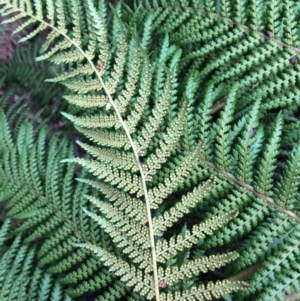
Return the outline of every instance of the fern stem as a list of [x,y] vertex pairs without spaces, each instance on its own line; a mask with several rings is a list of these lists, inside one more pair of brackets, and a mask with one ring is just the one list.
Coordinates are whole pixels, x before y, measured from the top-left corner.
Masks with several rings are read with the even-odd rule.
[[212,109],[211,115],[212,115],[216,113],[221,110],[224,106],[226,102],[227,98],[227,96],[224,97],[217,102],[215,104]]
[[259,263],[252,265],[248,267],[236,274],[226,279],[232,281],[238,280],[241,281],[246,281],[250,279],[256,271],[262,267],[262,264]]
[[275,203],[275,202],[272,198],[268,197],[263,194],[258,192],[250,185],[246,183],[239,180],[230,173],[218,168],[212,163],[205,160],[203,160],[207,166],[221,173],[231,180],[243,187],[247,190],[252,193],[259,198],[264,200],[270,205],[271,205],[280,211],[293,219],[300,224],[300,217],[295,214],[292,212]]
[[291,295],[287,296],[286,296],[284,300],[287,301],[296,301],[300,299],[300,293],[292,293]]
[[133,151],[136,163],[138,167],[141,177],[142,186],[146,205],[147,216],[149,228],[150,241],[152,258],[153,272],[153,278],[155,291],[155,295],[156,301],[160,301],[159,290],[159,285],[157,267],[156,252],[155,247],[154,232],[152,220],[150,204],[146,182],[146,178],[139,157],[137,149],[130,134],[129,130],[121,115],[110,94],[100,74],[94,64],[77,43],[76,43],[64,33],[60,31],[54,26],[30,14],[27,15],[49,27],[58,32],[77,48],[77,49],[86,59],[95,73],[104,91],[108,98],[110,103],[114,110],[121,125],[124,130]]
[[[117,116],[124,130],[133,151],[137,166],[138,166],[141,177],[142,184],[146,206],[147,216],[149,228],[150,241],[151,247],[152,260],[153,268],[153,274],[156,300],[159,301],[159,295],[158,276],[157,271],[155,243],[154,236],[154,232],[151,213],[150,204],[146,182],[146,178],[139,157],[138,152],[128,129],[120,113],[103,81],[99,73],[96,68],[90,60],[86,57],[91,66],[95,72],[105,92],[108,97],[110,103],[114,109]],[[78,49],[84,56],[84,53],[79,46],[74,44]]]
[[[135,160],[140,172],[146,207],[149,230],[151,249],[153,269],[153,274],[156,300],[159,301],[159,295],[158,276],[157,271],[155,243],[154,236],[154,232],[151,213],[150,204],[146,182],[146,178],[139,157],[138,152],[133,141],[129,131],[120,113],[102,79],[99,73],[96,68],[91,61],[87,57],[87,59],[94,70],[105,92],[108,97],[110,103],[114,109],[117,116],[123,128],[131,146],[134,153]],[[78,50],[80,50],[84,55],[84,53],[78,46]]]

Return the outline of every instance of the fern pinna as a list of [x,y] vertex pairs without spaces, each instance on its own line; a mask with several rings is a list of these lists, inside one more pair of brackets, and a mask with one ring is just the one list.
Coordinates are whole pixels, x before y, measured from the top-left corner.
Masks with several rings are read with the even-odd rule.
[[[47,28],[47,37],[38,60],[47,60],[58,66],[55,77],[47,81],[62,83],[67,91],[64,97],[73,107],[81,108],[76,116],[68,112],[63,113],[89,141],[77,142],[91,157],[63,160],[79,163],[95,177],[85,177],[77,180],[91,186],[96,196],[86,195],[91,207],[99,210],[82,209],[102,230],[103,241],[75,245],[92,252],[124,283],[138,294],[132,298],[164,300],[202,300],[216,298],[243,300],[282,300],[287,296],[297,300],[299,293],[299,147],[297,114],[299,109],[298,68],[297,59],[299,34],[297,25],[298,11],[293,1],[243,1],[150,1],[132,7],[120,2],[114,8],[108,9],[103,1],[64,1],[60,0],[12,1],[2,0],[2,14],[14,14],[6,23],[25,17],[24,23],[15,32],[29,26],[31,32],[20,41],[28,40]],[[210,270],[220,281],[208,283],[204,273]],[[237,259],[237,252],[218,254],[218,247],[237,250],[242,255]],[[239,280],[250,279],[251,288]],[[106,244],[107,234],[112,242]],[[228,263],[227,269],[218,269]],[[239,291],[231,297],[229,293]]]

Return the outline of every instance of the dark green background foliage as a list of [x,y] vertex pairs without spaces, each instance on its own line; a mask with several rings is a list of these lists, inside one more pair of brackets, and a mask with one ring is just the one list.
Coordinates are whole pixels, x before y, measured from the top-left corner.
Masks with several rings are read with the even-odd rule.
[[[21,32],[28,43],[15,49],[14,58],[0,63],[0,199],[1,203],[0,258],[0,300],[155,300],[171,300],[300,301],[300,83],[298,58],[300,51],[300,2],[291,0],[167,0],[135,1],[25,0],[18,1],[0,0],[0,12],[7,17],[6,24],[22,19],[24,23],[14,32]],[[151,243],[155,244],[155,253],[151,248]]]

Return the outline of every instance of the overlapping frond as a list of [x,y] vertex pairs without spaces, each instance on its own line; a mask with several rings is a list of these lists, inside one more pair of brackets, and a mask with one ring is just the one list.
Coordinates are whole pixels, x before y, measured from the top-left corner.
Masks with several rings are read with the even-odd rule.
[[[37,132],[26,121],[21,124],[16,138],[12,138],[11,129],[1,108],[1,149],[0,172],[1,202],[9,202],[6,206],[6,216],[18,220],[20,224],[14,231],[19,234],[16,239],[16,248],[6,251],[20,257],[20,261],[13,264],[3,262],[4,273],[12,274],[3,287],[3,293],[2,300],[9,300],[8,293],[15,300],[28,300],[68,300],[88,294],[92,294],[101,288],[105,290],[109,287],[111,291],[122,296],[127,292],[119,282],[115,289],[112,275],[84,249],[78,249],[73,245],[83,240],[95,243],[100,241],[106,245],[103,241],[104,237],[97,231],[91,231],[91,225],[82,211],[82,206],[87,205],[89,210],[93,210],[84,195],[91,193],[86,184],[74,182],[74,164],[64,165],[60,162],[64,157],[72,155],[72,145],[68,145],[65,139],[54,136],[46,143],[48,130],[43,127]],[[87,273],[92,266],[95,268],[93,274]],[[94,280],[94,286],[87,284]],[[34,247],[29,247],[29,243]],[[6,256],[2,256],[5,261]]]
[[[300,276],[297,268],[288,266],[283,262],[276,266],[271,258],[269,265],[277,271],[271,277],[292,285],[274,287],[268,281],[261,287],[261,278],[257,282],[255,277],[258,267],[265,277],[269,271],[263,266],[271,256],[270,252],[273,242],[290,235],[294,222],[299,223],[299,200],[298,161],[296,153],[299,147],[299,124],[297,115],[299,110],[299,83],[298,44],[299,34],[294,20],[298,18],[299,12],[292,0],[281,3],[277,1],[220,1],[219,6],[213,1],[205,1],[201,5],[188,0],[185,4],[169,2],[168,17],[158,17],[154,20],[156,39],[168,36],[170,42],[183,49],[180,70],[182,75],[200,71],[199,91],[194,103],[198,110],[194,117],[199,123],[199,139],[205,142],[203,166],[212,167],[235,185],[231,186],[226,182],[215,181],[220,185],[218,190],[213,192],[214,197],[199,204],[199,209],[210,212],[205,216],[236,210],[240,212],[239,216],[217,232],[204,243],[206,249],[216,246],[230,245],[242,240],[241,247],[237,248],[243,255],[229,266],[228,273],[238,273],[231,279],[244,279],[251,278],[256,285],[249,293],[238,293],[238,300],[274,300],[277,291],[279,300],[285,294],[294,294],[300,290],[294,279]],[[166,4],[163,0],[143,6],[145,11],[164,10]],[[298,243],[295,236],[291,241],[285,240],[284,244],[291,248]],[[286,254],[277,243],[273,248],[278,250],[278,256]],[[190,180],[197,181],[202,175],[198,176],[195,169]],[[294,257],[297,266],[300,261]],[[237,190],[237,185],[245,189]],[[220,196],[226,199],[219,202]],[[193,10],[192,17],[188,17]]]

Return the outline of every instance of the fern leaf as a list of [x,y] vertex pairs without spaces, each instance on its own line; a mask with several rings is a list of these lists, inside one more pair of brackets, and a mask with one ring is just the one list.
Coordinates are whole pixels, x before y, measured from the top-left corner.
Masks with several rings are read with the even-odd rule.
[[220,216],[216,216],[209,220],[201,224],[194,226],[192,232],[188,230],[182,235],[177,236],[177,238],[171,238],[169,242],[163,241],[165,242],[157,242],[157,250],[159,258],[157,259],[161,262],[164,262],[166,260],[172,255],[183,250],[185,248],[190,248],[194,244],[201,238],[203,238],[206,234],[211,235],[213,231],[219,228],[222,224],[226,224],[231,219],[237,216],[237,212],[233,212]]
[[126,135],[118,133],[114,133],[99,129],[96,130],[92,129],[79,128],[77,129],[82,133],[86,135],[89,139],[97,143],[98,145],[102,146],[106,146],[120,148],[124,147],[129,148],[130,146],[127,139]]
[[153,189],[149,191],[150,204],[153,209],[157,208],[158,204],[160,204],[163,200],[165,198],[170,194],[172,193],[173,189],[177,187],[182,180],[186,177],[193,166],[191,164],[200,154],[202,150],[202,145],[200,144],[199,143],[195,150],[185,157],[181,164],[177,166],[177,167],[171,175],[169,180],[168,178],[165,183],[162,183],[157,186],[159,187],[154,187]]
[[119,127],[119,123],[118,120],[114,115],[110,116],[102,116],[82,117],[77,117],[66,113],[62,113],[65,117],[74,122],[76,125],[81,126],[88,128],[102,128]]
[[[128,172],[123,171],[116,168],[111,167],[108,165],[100,164],[98,161],[94,160],[77,159],[73,159],[70,161],[79,163],[83,166],[87,168],[95,175],[100,178],[104,179],[108,182],[110,182],[115,185],[119,188],[123,188],[126,191],[133,193],[144,194],[138,177]],[[71,162],[67,159],[61,162]]]
[[[43,154],[48,151],[42,143],[36,148],[32,129],[21,122],[13,104],[8,115],[16,119],[20,133],[16,144],[6,129],[15,122],[3,123],[1,134],[9,147],[1,147],[0,177],[10,183],[1,183],[1,201],[9,200],[7,216],[31,218],[18,228],[19,232],[31,230],[27,240],[34,243],[36,234],[48,241],[41,248],[39,264],[53,273],[62,274],[71,296],[79,297],[91,291],[106,291],[95,300],[136,299],[178,300],[223,298],[241,300],[270,300],[286,297],[285,293],[299,290],[298,272],[299,210],[299,127],[297,122],[299,109],[298,8],[293,1],[236,0],[232,1],[152,0],[130,6],[123,3],[110,10],[106,8],[104,1],[87,1],[84,6],[80,1],[57,0],[17,2],[1,0],[3,14],[27,18],[27,25],[37,23],[33,28],[29,27],[27,39],[48,24],[51,28],[40,58],[54,62],[52,81],[62,81],[70,106],[66,116],[88,140],[80,144],[89,157],[69,160],[73,166],[60,168],[59,161],[72,153],[62,143],[55,157],[55,147],[50,143],[51,156],[45,158]],[[228,277],[231,272],[236,273],[231,279],[249,279],[253,289],[247,291],[244,283],[221,282],[202,287],[196,282],[206,280],[206,275],[196,279],[196,261],[189,252],[200,254],[215,252],[217,248],[236,248],[242,255],[236,260],[226,259],[228,270],[219,270],[210,275],[215,279]],[[74,163],[79,163],[92,174],[82,173],[76,186],[71,180]],[[139,252],[142,243],[147,246],[148,270],[138,267],[146,261]],[[202,232],[198,228],[200,219],[214,225]],[[86,243],[75,252],[72,247],[79,240]],[[205,266],[214,271],[213,257]],[[217,255],[216,266],[221,267],[221,255]],[[81,266],[77,273],[70,272],[77,264]],[[103,276],[94,276],[96,271],[104,269]],[[91,250],[101,261],[92,260]],[[184,220],[188,225],[178,234]],[[62,228],[57,234],[49,235],[58,227]],[[50,204],[46,210],[43,206],[45,199]],[[73,184],[76,197],[72,201]],[[114,271],[122,283],[112,276]],[[111,269],[111,274],[100,261]]]
[[200,259],[191,260],[188,264],[185,264],[179,268],[178,267],[168,268],[165,270],[163,275],[160,275],[160,279],[165,281],[168,285],[172,285],[178,281],[182,280],[186,277],[190,278],[191,276],[195,276],[200,272],[205,273],[209,270],[217,269],[223,265],[227,264],[228,262],[233,261],[239,256],[235,253],[227,253],[229,254],[224,254],[216,256],[212,255],[207,257],[203,257]]
[[159,236],[160,234],[175,223],[187,213],[188,213],[190,209],[195,207],[199,201],[202,201],[204,197],[210,190],[214,184],[214,178],[210,179],[203,184],[197,187],[195,187],[193,191],[182,198],[181,202],[176,203],[169,211],[165,211],[164,214],[155,219],[154,218],[154,225],[153,223],[155,234]]
[[216,298],[220,298],[222,296],[234,291],[243,289],[245,290],[249,288],[242,283],[234,283],[225,280],[225,281],[220,282],[222,281],[215,283],[217,284],[209,283],[206,287],[203,285],[199,286],[196,288],[184,291],[180,293],[176,293],[162,294],[162,300],[171,300],[175,301],[180,300],[188,300],[192,297],[193,298],[208,300],[214,297]]

